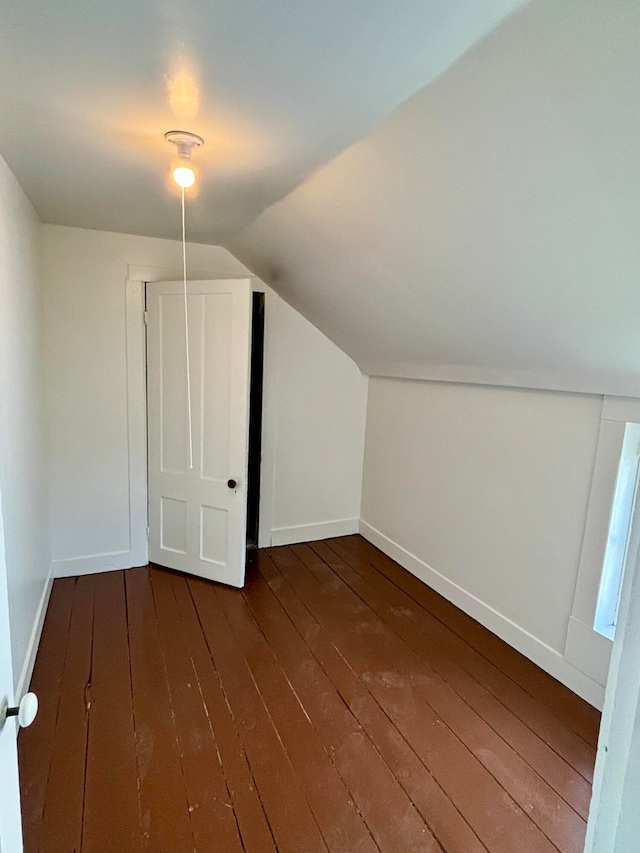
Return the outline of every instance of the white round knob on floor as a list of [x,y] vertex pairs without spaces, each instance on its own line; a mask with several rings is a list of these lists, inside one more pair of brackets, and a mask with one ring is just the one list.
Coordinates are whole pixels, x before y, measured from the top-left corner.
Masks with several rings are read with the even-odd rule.
[[20,727],[25,728],[32,724],[38,712],[38,699],[35,693],[26,693],[23,697],[19,704],[17,712],[18,722]]

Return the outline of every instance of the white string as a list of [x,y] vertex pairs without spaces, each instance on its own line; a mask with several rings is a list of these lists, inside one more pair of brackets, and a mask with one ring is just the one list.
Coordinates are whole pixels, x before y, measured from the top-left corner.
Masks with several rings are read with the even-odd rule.
[[181,192],[182,224],[183,273],[184,317],[184,332],[185,342],[186,364],[187,402],[188,426],[189,462],[189,468],[193,470],[193,450],[192,417],[191,390],[190,373],[189,334],[187,284],[186,245],[185,216],[185,191],[183,186]]

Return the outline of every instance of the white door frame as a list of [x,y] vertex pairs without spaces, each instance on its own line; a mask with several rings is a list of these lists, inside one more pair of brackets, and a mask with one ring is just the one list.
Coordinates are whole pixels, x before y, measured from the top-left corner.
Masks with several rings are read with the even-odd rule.
[[[8,718],[0,730],[0,853],[22,853],[23,847],[17,747],[17,727],[15,718]],[[10,693],[0,692],[0,705],[14,705],[14,678],[10,634],[6,560],[1,494],[0,489],[0,653],[2,657],[3,681],[8,681]]]
[[[140,566],[148,564],[148,541],[147,537],[148,511],[146,379],[146,336],[144,319],[145,284],[152,282],[181,279],[183,272],[181,267],[154,267],[129,265],[125,289],[128,449],[129,459],[129,504],[130,546],[129,565]],[[265,350],[262,427],[262,447],[259,528],[259,547],[270,545],[272,518],[275,419],[275,389],[272,385],[276,355],[275,315],[277,310],[277,296],[258,279],[250,275],[218,273],[214,270],[191,269],[188,273],[188,279],[195,280],[246,278],[250,280],[252,292],[265,292]]]
[[638,808],[640,792],[640,549],[637,542],[640,537],[640,509],[636,508],[631,539],[635,542],[635,558],[626,568],[601,724],[586,840],[585,853],[628,853],[636,849],[640,831],[640,813]]

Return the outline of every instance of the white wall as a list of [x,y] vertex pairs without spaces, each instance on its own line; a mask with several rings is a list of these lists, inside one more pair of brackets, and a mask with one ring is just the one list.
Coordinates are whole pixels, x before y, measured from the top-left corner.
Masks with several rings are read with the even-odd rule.
[[602,409],[602,397],[594,396],[372,377],[369,388],[362,509],[364,535],[444,595],[589,700],[599,705],[603,688],[571,665],[563,658],[569,619],[572,609]]
[[[131,565],[132,535],[129,513],[129,481],[125,286],[129,265],[173,269],[181,267],[181,246],[173,241],[45,225],[43,242],[47,369],[47,399],[51,469],[51,505],[54,570],[57,575]],[[267,288],[264,464],[275,470],[263,470],[263,544],[268,544],[273,526],[280,528],[275,537],[296,537],[297,525],[318,525],[318,535],[331,535],[331,522],[347,520],[352,531],[358,527],[366,382],[351,360]],[[224,249],[191,244],[188,249],[189,269],[198,276],[245,275],[249,272]],[[324,396],[305,393],[303,407],[299,406],[300,393],[321,381]],[[315,452],[324,454],[323,466],[311,464]],[[344,477],[349,485],[335,486]]]
[[300,314],[280,299],[277,312],[276,425],[272,544],[276,545],[357,531],[360,511],[367,389],[368,381],[350,359]]
[[50,556],[46,485],[47,474],[44,451],[44,422],[42,398],[41,310],[40,301],[40,239],[41,225],[32,207],[2,158],[0,158],[0,468],[13,664],[17,690],[28,678],[49,588]]

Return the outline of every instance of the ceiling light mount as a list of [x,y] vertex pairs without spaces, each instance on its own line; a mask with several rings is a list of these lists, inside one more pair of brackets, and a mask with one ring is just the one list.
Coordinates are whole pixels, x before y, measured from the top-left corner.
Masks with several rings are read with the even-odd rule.
[[185,131],[175,130],[165,133],[165,139],[170,142],[176,145],[178,150],[178,156],[182,159],[190,160],[193,148],[204,146],[204,140],[199,136],[193,133]]

